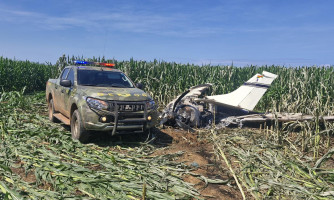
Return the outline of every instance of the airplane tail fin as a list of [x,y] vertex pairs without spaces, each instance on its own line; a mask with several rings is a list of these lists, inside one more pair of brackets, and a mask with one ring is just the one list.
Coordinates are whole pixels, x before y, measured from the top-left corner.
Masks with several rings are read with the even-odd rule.
[[263,71],[263,73],[255,75],[236,90],[230,93],[221,95],[207,96],[205,101],[208,102],[214,103],[218,105],[234,107],[239,107],[237,108],[245,109],[251,111],[255,108],[256,105],[274,80],[278,77],[276,75],[269,72]]

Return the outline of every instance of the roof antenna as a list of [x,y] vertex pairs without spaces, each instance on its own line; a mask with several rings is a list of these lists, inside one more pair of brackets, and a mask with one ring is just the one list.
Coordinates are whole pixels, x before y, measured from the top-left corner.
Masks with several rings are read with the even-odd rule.
[[103,57],[105,57],[106,44],[108,41],[109,29],[107,28],[106,32],[104,45],[103,50]]

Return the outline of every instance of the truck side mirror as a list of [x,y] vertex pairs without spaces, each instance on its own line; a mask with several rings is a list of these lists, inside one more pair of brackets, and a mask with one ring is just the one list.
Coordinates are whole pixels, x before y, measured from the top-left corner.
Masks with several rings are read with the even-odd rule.
[[136,83],[136,87],[140,89],[143,89],[144,87],[145,86],[141,83]]
[[66,79],[63,79],[60,81],[60,85],[66,87],[70,87],[71,85],[71,81]]

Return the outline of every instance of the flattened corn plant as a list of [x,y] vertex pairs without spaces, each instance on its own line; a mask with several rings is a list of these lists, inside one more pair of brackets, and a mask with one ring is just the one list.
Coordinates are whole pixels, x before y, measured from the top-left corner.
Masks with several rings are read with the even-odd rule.
[[334,142],[332,139],[330,148],[324,146],[321,149],[323,153],[318,159],[314,160],[314,158],[300,149],[300,141],[296,137],[296,133],[290,133],[285,135],[282,144],[277,144],[276,133],[269,130],[249,130],[224,129],[222,130],[211,130],[211,134],[208,134],[215,145],[216,155],[220,157],[227,165],[234,166],[230,171],[240,183],[242,192],[250,192],[255,199],[334,199],[334,178],[333,159],[334,151],[333,146]]
[[[1,92],[0,97],[0,198],[9,199],[76,199],[80,198],[99,199],[188,199],[199,195],[193,187],[182,179],[182,175],[190,171],[188,166],[172,161],[182,153],[151,157],[145,152],[146,143],[133,148],[118,147],[125,151],[129,151],[126,155],[112,151],[112,147],[100,147],[94,144],[85,145],[72,141],[70,133],[58,124],[50,123],[45,114],[46,110],[43,93],[28,97],[21,92]],[[150,151],[154,147],[148,147]]]

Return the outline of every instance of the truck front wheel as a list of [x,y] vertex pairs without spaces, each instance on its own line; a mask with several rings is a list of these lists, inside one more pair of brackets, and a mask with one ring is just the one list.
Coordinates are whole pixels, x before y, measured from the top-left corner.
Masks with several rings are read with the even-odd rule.
[[84,129],[82,121],[78,110],[75,110],[72,115],[71,122],[70,120],[71,128],[72,139],[78,140],[83,143],[85,143],[88,141],[89,137],[89,132]]

